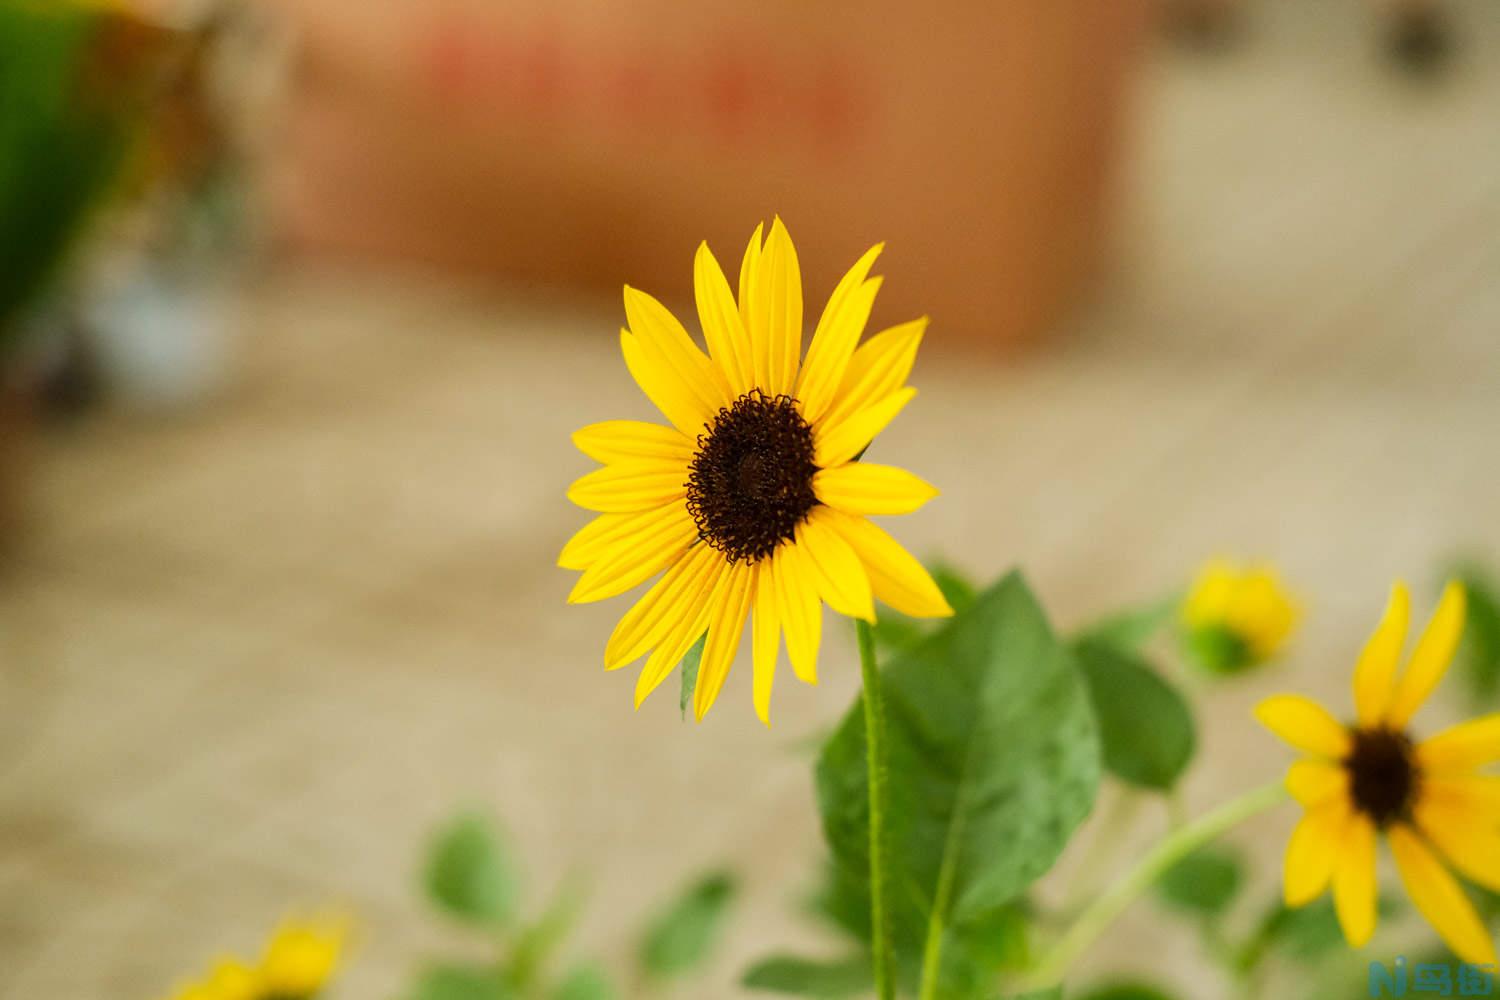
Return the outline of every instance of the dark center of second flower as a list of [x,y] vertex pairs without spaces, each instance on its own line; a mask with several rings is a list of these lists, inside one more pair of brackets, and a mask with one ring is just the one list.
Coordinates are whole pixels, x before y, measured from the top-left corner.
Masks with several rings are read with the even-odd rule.
[[1418,773],[1414,758],[1414,747],[1408,736],[1401,731],[1380,728],[1354,730],[1353,745],[1343,764],[1350,776],[1351,797],[1356,808],[1381,827],[1408,816],[1417,790]]
[[813,461],[814,447],[812,430],[789,395],[769,396],[755,390],[736,399],[730,407],[720,410],[707,432],[698,438],[699,449],[688,471],[687,506],[704,541],[723,553],[730,562],[759,560],[793,537],[796,528],[818,502],[811,483],[817,468]]

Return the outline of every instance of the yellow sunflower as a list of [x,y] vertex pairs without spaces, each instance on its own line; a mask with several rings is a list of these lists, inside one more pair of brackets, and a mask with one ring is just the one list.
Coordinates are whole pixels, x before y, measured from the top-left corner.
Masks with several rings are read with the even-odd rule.
[[1398,669],[1409,618],[1409,595],[1404,583],[1396,583],[1383,617],[1360,656],[1353,679],[1356,721],[1347,727],[1310,699],[1293,695],[1274,696],[1256,707],[1257,719],[1291,746],[1312,756],[1292,765],[1286,787],[1306,810],[1290,839],[1285,859],[1285,900],[1294,908],[1315,900],[1331,885],[1338,918],[1350,946],[1361,947],[1371,938],[1377,923],[1377,840],[1385,836],[1412,902],[1464,962],[1495,963],[1495,942],[1450,868],[1477,884],[1500,892],[1500,778],[1477,772],[1500,758],[1500,713],[1463,723],[1419,743],[1408,730],[1409,722],[1446,672],[1458,643],[1465,618],[1465,596],[1460,584],[1450,582],[1403,672]]
[[171,994],[172,1000],[313,1000],[323,992],[336,973],[349,932],[348,920],[341,918],[310,920],[287,918],[277,929],[268,942],[260,962],[252,966],[234,957],[224,957],[217,960],[202,980],[182,984]]
[[567,542],[558,564],[583,572],[568,599],[582,603],[609,598],[663,574],[621,619],[605,647],[605,667],[614,670],[647,656],[636,687],[637,708],[706,633],[694,698],[695,716],[700,720],[716,700],[733,662],[747,618],[751,618],[754,705],[766,724],[781,635],[793,670],[804,682],[815,683],[823,603],[848,616],[874,621],[874,597],[909,616],[934,617],[953,613],[930,576],[906,550],[868,516],[912,513],[938,492],[904,469],[855,461],[917,392],[905,384],[927,324],[926,318],[894,326],[859,342],[882,279],[868,274],[882,248],[879,244],[860,258],[834,289],[803,355],[803,297],[797,255],[779,217],[764,240],[758,226],[740,265],[738,302],[706,242],[698,247],[694,269],[696,305],[708,352],[702,351],[671,312],[648,294],[626,286],[622,350],[629,372],[671,425],[622,420],[593,424],[572,435],[578,448],[605,466],[576,481],[567,493],[573,503],[600,514]]

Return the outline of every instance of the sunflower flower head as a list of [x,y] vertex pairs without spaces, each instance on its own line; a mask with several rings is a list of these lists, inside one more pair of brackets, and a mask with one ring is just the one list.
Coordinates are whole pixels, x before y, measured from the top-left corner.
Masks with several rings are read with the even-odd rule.
[[737,296],[705,242],[694,260],[695,297],[703,347],[657,299],[627,285],[621,347],[628,370],[667,423],[618,420],[590,425],[572,435],[577,448],[604,465],[571,485],[569,499],[598,515],[566,544],[558,564],[582,572],[569,598],[574,603],[605,600],[661,575],[619,622],[605,647],[605,667],[615,670],[646,657],[636,685],[636,706],[661,684],[694,645],[704,640],[694,700],[695,717],[701,720],[720,692],[749,621],[755,712],[768,724],[772,686],[782,638],[792,669],[803,682],[816,683],[823,604],[851,617],[874,621],[876,599],[911,616],[934,617],[953,613],[929,574],[871,516],[911,513],[938,494],[934,488],[905,470],[856,460],[916,393],[905,384],[927,324],[925,319],[899,324],[860,341],[882,279],[869,274],[883,247],[869,249],[835,287],[803,351],[803,294],[797,255],[788,231],[778,217],[767,234],[758,226],[741,261]]
[[1282,650],[1301,617],[1298,604],[1282,582],[1276,568],[1268,564],[1242,565],[1221,557],[1203,565],[1181,607],[1182,636],[1191,659],[1210,673],[1225,675],[1240,673],[1268,661]]
[[1353,677],[1355,721],[1343,725],[1317,703],[1297,695],[1276,695],[1257,706],[1256,717],[1276,735],[1308,756],[1292,765],[1286,779],[1289,792],[1306,810],[1290,839],[1285,857],[1284,890],[1288,906],[1305,906],[1331,887],[1339,921],[1349,945],[1360,948],[1372,937],[1377,921],[1377,846],[1382,838],[1388,843],[1411,901],[1463,961],[1487,965],[1496,961],[1495,943],[1454,873],[1490,890],[1500,892],[1500,778],[1479,771],[1500,759],[1500,713],[1464,723],[1421,741],[1412,734],[1409,722],[1445,674],[1460,639],[1465,616],[1465,594],[1459,583],[1449,583],[1430,621],[1402,670],[1401,659],[1409,618],[1409,591],[1399,581],[1393,588],[1385,613],[1359,658]]
[[337,971],[348,935],[348,921],[342,918],[317,920],[287,918],[278,928],[267,943],[261,961],[252,965],[234,957],[223,957],[215,961],[206,976],[200,980],[181,984],[170,996],[172,1000],[312,1000],[321,995]]

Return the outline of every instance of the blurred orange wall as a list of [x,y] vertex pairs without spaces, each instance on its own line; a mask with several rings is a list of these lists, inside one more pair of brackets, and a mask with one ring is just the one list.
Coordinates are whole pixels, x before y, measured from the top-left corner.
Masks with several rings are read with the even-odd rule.
[[750,5],[568,0],[539,4],[494,0],[269,0],[295,25],[300,47],[289,148],[275,189],[280,230],[299,249],[410,257],[470,271],[617,290],[624,280],[677,300],[690,292],[692,250],[706,237],[732,278],[754,222],[780,212],[798,242],[810,299],[820,299],[858,254],[878,239],[890,242],[880,270],[890,275],[877,319],[932,313],[936,335],[1004,345],[1042,330],[1096,259],[1110,173],[1145,20],[1146,0],[1016,0],[1004,3],[814,3],[786,0]]

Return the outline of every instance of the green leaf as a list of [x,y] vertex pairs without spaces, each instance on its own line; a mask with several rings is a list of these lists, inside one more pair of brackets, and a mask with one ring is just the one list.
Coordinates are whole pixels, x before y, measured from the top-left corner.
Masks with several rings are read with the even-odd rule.
[[871,959],[867,956],[858,956],[840,960],[820,960],[782,955],[775,955],[759,961],[744,974],[742,983],[747,989],[828,1000],[868,995],[874,986]]
[[439,963],[430,965],[422,970],[413,989],[408,994],[409,1000],[514,1000],[514,996],[494,968],[476,964]]
[[463,921],[477,925],[500,926],[509,922],[514,913],[519,893],[519,880],[503,846],[500,833],[489,818],[476,813],[459,816],[438,832],[429,851],[425,873],[425,881],[429,894],[445,911]]
[[1075,647],[1097,717],[1105,767],[1124,782],[1162,792],[1173,787],[1191,761],[1196,745],[1195,725],[1185,699],[1140,658],[1116,647],[1096,642],[1086,642]]
[[[1086,689],[1066,648],[1057,640],[1022,577],[1012,573],[921,643],[896,657],[883,671],[889,775],[888,839],[893,923],[906,979],[915,978],[911,956],[918,954],[931,909],[946,928],[961,928],[1016,898],[1053,865],[1069,838],[1091,809],[1099,780],[1099,746]],[[818,798],[826,837],[843,878],[868,900],[868,798],[863,709],[857,700],[823,751],[817,769]]]
[[1120,982],[1093,988],[1082,995],[1078,1000],[1174,1000],[1172,995],[1154,986],[1136,982]]
[[[872,631],[878,647],[892,652],[910,647],[932,632],[935,626],[934,621],[913,618],[888,608],[882,608]],[[957,614],[972,606],[977,598],[977,588],[965,574],[948,564],[936,561],[927,568],[945,598]]]
[[1075,644],[1100,643],[1129,652],[1137,651],[1162,629],[1171,622],[1182,602],[1182,594],[1175,592],[1152,603],[1128,609],[1109,616],[1079,631],[1074,639]]
[[1496,587],[1493,577],[1477,564],[1470,563],[1458,568],[1453,574],[1464,586],[1466,593],[1466,620],[1459,661],[1468,683],[1469,692],[1476,710],[1488,711],[1492,708],[1496,695],[1500,693],[1500,588]]
[[736,891],[734,880],[728,873],[716,873],[699,880],[661,914],[649,928],[640,946],[639,963],[646,976],[658,980],[679,976],[692,970],[706,959],[719,938]]
[[551,994],[551,1000],[614,1000],[619,995],[604,969],[598,963],[588,962],[574,967]]
[[706,631],[682,658],[680,665],[681,680],[680,709],[684,721],[695,692],[697,678],[707,636]]
[[1158,892],[1165,901],[1178,909],[1208,917],[1219,915],[1233,902],[1243,883],[1243,863],[1239,853],[1227,847],[1210,845],[1188,856],[1167,871],[1157,885]]

